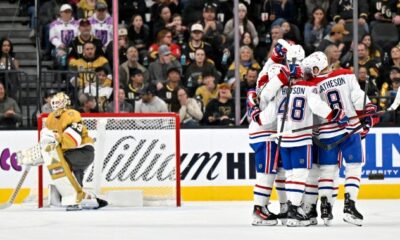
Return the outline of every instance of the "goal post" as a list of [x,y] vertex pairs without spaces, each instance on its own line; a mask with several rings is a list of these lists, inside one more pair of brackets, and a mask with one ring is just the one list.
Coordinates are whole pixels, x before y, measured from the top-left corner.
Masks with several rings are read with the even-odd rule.
[[[88,128],[89,135],[95,139],[95,159],[92,165],[86,170],[83,187],[88,188],[101,195],[115,191],[139,190],[143,195],[144,205],[171,206],[181,206],[180,173],[180,124],[179,115],[174,113],[93,113],[91,114],[81,114],[84,125]],[[38,204],[39,208],[43,207],[49,180],[46,167],[39,166],[38,171]],[[45,127],[47,114],[42,114],[38,120],[38,133]]]

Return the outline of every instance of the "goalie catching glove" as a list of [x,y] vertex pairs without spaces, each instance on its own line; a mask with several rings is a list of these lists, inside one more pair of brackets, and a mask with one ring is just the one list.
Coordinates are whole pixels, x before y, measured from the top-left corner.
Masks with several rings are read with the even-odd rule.
[[59,143],[57,135],[58,134],[51,130],[48,129],[48,128],[44,128],[41,130],[40,137],[40,146],[41,144],[43,148],[44,147],[48,145],[56,145]]
[[58,145],[59,141],[57,140],[58,138],[56,133],[46,128],[43,128],[40,134],[40,140],[39,144],[27,149],[19,151],[16,154],[18,163],[21,165],[28,165],[35,166],[42,165],[44,162],[43,157],[41,152],[43,148],[44,150],[49,151],[53,149]]

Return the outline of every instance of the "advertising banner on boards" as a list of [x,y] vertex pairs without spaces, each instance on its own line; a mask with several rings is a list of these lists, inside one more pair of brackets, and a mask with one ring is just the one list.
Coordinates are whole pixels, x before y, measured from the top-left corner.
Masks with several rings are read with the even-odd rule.
[[[255,181],[254,155],[248,144],[247,129],[195,129],[187,130],[183,129],[181,133],[181,173],[183,198],[194,199],[195,189],[202,189],[204,198],[216,199],[212,194],[230,191],[235,191],[235,196],[245,196],[244,199],[251,198],[252,186]],[[376,128],[371,130],[367,138],[363,141],[365,152],[365,164],[362,174],[363,184],[399,184],[400,178],[400,128]],[[0,188],[13,188],[21,175],[22,167],[17,164],[15,157],[15,151],[31,147],[37,140],[37,131],[0,131]],[[37,179],[36,171],[31,171],[24,185],[26,187],[36,187]],[[368,180],[368,176],[379,173],[384,176],[384,180]],[[208,189],[213,189],[208,192],[203,192]]]

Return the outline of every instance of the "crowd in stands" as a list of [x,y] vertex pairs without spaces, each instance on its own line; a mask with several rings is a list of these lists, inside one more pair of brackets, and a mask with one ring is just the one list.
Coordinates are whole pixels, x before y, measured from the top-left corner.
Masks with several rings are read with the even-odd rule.
[[[352,0],[244,0],[239,3],[240,65],[234,65],[234,28],[232,0],[125,0],[119,2],[118,42],[119,54],[119,85],[118,95],[120,112],[179,112],[183,126],[216,125],[235,125],[234,87],[241,82],[241,113],[245,114],[245,98],[247,90],[255,87],[258,72],[269,57],[278,39],[283,38],[302,45],[308,54],[317,51],[326,52],[332,69],[347,68],[353,69],[353,52],[358,51],[359,82],[361,86],[382,110],[388,107],[400,84],[400,45],[398,37],[400,22],[400,1],[384,0],[358,0],[358,22],[360,37],[358,43],[352,43],[352,29],[353,13]],[[45,59],[53,59],[54,69],[80,71],[78,77],[67,80],[80,92],[78,109],[83,112],[114,112],[113,97],[113,30],[112,5],[110,0],[41,0],[37,23],[34,17],[34,1],[20,0],[20,15],[31,16],[30,28],[34,29],[38,23],[41,32],[32,31],[30,37],[40,34]],[[11,111],[3,105],[15,105],[2,95],[2,86],[9,91],[9,97],[16,93],[11,84],[2,79],[0,89],[0,125],[9,122],[9,118],[18,119],[18,109],[14,106]],[[3,71],[9,69],[19,69],[18,60],[14,57],[12,41],[5,38],[1,40],[0,67]],[[374,37],[384,33],[381,26],[390,26],[396,31],[397,41],[374,41]],[[51,89],[45,92],[45,100],[55,92]],[[241,79],[235,79],[234,72],[238,67]],[[46,112],[50,110],[46,102],[41,111]]]

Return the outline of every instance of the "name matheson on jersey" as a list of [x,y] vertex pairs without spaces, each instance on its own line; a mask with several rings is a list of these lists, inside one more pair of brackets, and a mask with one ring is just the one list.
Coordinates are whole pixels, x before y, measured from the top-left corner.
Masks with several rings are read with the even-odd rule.
[[346,82],[344,78],[339,77],[339,78],[332,79],[321,84],[320,87],[320,92],[324,92],[328,89],[340,86],[346,84]]

